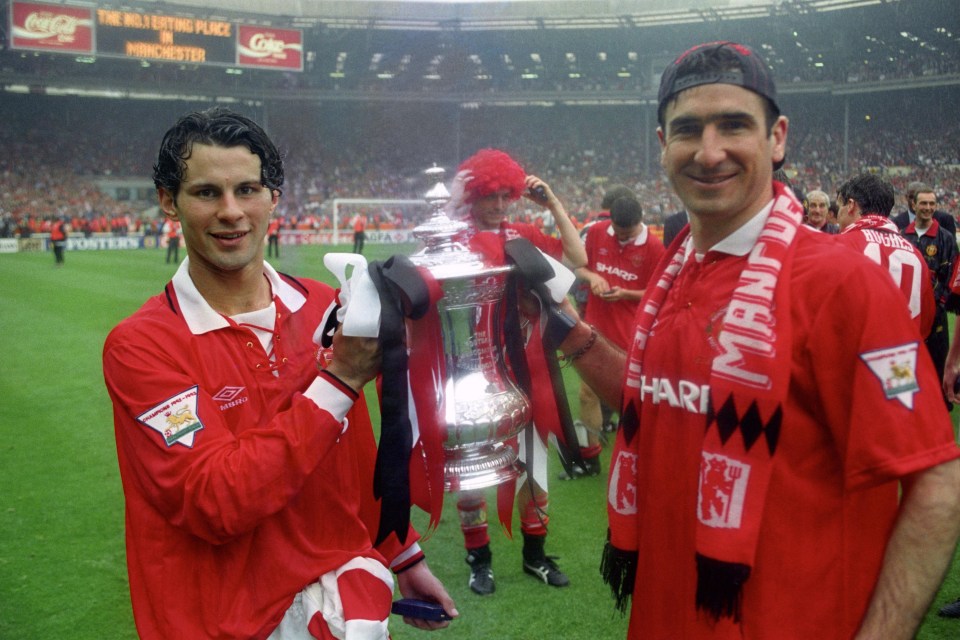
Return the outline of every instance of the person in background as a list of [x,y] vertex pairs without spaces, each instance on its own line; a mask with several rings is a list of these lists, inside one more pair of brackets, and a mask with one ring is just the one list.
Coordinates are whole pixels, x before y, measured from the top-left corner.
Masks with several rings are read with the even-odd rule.
[[608,490],[609,541],[600,567],[620,606],[630,608],[629,638],[739,639],[743,638],[912,639],[946,572],[960,532],[960,453],[938,389],[939,380],[899,292],[883,268],[802,225],[803,206],[786,186],[772,179],[773,169],[784,161],[789,122],[781,113],[771,70],[753,48],[730,41],[695,45],[673,61],[662,74],[658,96],[658,134],[664,171],[690,217],[689,232],[676,239],[641,304],[630,352],[626,356],[582,321],[576,324],[559,347],[603,399],[622,402]]
[[[625,351],[629,347],[636,310],[645,292],[649,280],[664,251],[663,243],[652,234],[644,223],[641,205],[632,195],[620,197],[611,204],[609,220],[598,222],[589,229],[585,241],[587,265],[577,270],[577,275],[588,283],[590,292],[584,315],[585,321],[595,326],[601,335]],[[599,455],[602,449],[600,437],[602,426],[601,403],[595,392],[581,380],[580,393],[580,413],[586,433],[586,446],[580,450],[586,467],[573,466],[573,475],[562,476],[568,478],[599,474],[601,469]]]
[[[908,184],[905,196],[907,208],[892,219],[901,231],[905,230],[909,225],[915,221],[916,215],[916,196],[919,190],[931,188],[924,183],[919,181],[913,181]],[[939,226],[955,236],[957,231],[955,218],[947,212],[937,209],[933,212],[933,218],[937,221]]]
[[367,217],[363,212],[358,212],[354,217],[352,221],[353,230],[354,234],[353,239],[352,253],[362,254],[365,242],[365,230],[367,223]]
[[[604,192],[600,206],[600,211],[588,215],[587,222],[579,231],[581,239],[584,243],[590,229],[596,224],[610,219],[610,208],[615,200],[625,196],[636,198],[635,193],[627,186],[620,184],[611,184]],[[571,295],[577,307],[578,312],[583,316],[590,294],[590,283],[576,272],[577,278]],[[608,405],[601,403],[597,399],[600,409],[600,428],[605,433],[613,432],[616,428],[614,410]],[[581,403],[584,393],[593,393],[582,380],[580,386]],[[577,429],[585,431],[583,419],[583,408],[581,404],[581,419],[577,421]],[[569,476],[564,472],[563,478],[572,478],[578,476]],[[583,470],[578,468],[578,475],[582,475]]]
[[916,322],[921,336],[927,336],[933,324],[936,308],[930,274],[923,257],[916,248],[900,235],[898,229],[889,218],[895,199],[895,192],[892,184],[873,174],[862,174],[844,182],[838,190],[838,219],[841,230],[838,241],[864,255],[888,271],[894,283],[904,295],[911,318]]
[[180,221],[167,219],[166,224],[167,249],[165,261],[168,264],[172,263],[179,264],[179,250],[182,234],[181,225]]
[[[328,348],[315,344],[336,304],[335,291],[320,282],[281,275],[263,258],[267,226],[281,195],[284,173],[279,151],[264,131],[252,120],[222,108],[184,115],[165,133],[153,172],[161,209],[169,220],[182,224],[187,256],[165,289],[111,331],[103,348],[103,373],[113,407],[117,451],[126,507],[126,545],[132,609],[141,639],[219,638],[284,640],[317,637],[385,638],[395,579],[403,596],[437,602],[455,618],[456,606],[427,566],[412,528],[402,541],[395,532],[374,546],[380,510],[373,496],[374,435],[361,390],[379,371],[381,355],[376,339],[346,337],[337,329]],[[449,623],[404,618],[421,629],[441,628]]]
[[274,257],[279,258],[279,241],[281,225],[281,218],[275,215],[270,221],[267,231],[267,240],[268,244],[267,249],[267,257]]
[[66,262],[64,257],[67,240],[70,230],[70,225],[65,217],[57,216],[51,225],[50,232],[50,239],[55,259],[55,264],[58,268]]
[[[932,330],[924,342],[937,369],[939,379],[943,379],[947,355],[949,348],[949,329],[947,308],[951,279],[958,256],[957,240],[955,234],[942,227],[935,217],[937,198],[932,188],[922,183],[912,186],[915,218],[900,233],[917,248],[926,261],[933,281],[934,296],[936,303],[936,313]],[[953,404],[944,397],[949,410]]]
[[806,214],[805,224],[815,229],[831,235],[835,235],[839,233],[840,229],[839,225],[829,221],[830,213],[830,198],[826,193],[820,190],[813,190],[806,194],[805,210]]
[[[543,180],[527,173],[508,153],[497,149],[482,149],[461,163],[451,191],[451,208],[466,219],[470,246],[493,262],[503,261],[503,244],[515,238],[526,238],[541,251],[557,260],[563,259],[574,268],[586,265],[586,255],[577,231],[560,200]],[[522,560],[523,571],[546,584],[555,587],[568,586],[569,580],[545,549],[549,521],[546,477],[539,480],[528,470],[518,483],[517,507],[523,539]],[[458,496],[457,507],[470,569],[469,588],[480,596],[495,593],[495,581],[492,565],[486,499],[483,491],[464,491]],[[559,238],[546,235],[531,224],[508,221],[507,216],[510,206],[522,197],[549,211],[559,232]],[[521,452],[521,458],[531,455],[546,463],[546,442],[537,430],[537,437],[531,438],[535,452]],[[539,425],[550,429],[555,425]],[[520,437],[522,450],[525,438]]]
[[664,222],[664,227],[663,244],[668,247],[680,232],[688,223],[689,219],[686,211],[680,211],[667,217]]

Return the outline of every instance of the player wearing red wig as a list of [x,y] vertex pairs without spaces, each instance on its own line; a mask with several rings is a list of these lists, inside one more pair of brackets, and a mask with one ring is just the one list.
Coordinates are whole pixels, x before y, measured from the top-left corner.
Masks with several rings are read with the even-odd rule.
[[[509,154],[495,149],[483,149],[463,162],[454,181],[451,203],[460,214],[468,218],[473,227],[470,245],[493,262],[503,261],[503,246],[506,241],[520,237],[526,238],[540,250],[558,260],[564,258],[573,268],[584,266],[587,260],[582,242],[562,203],[543,180],[527,173]],[[547,514],[548,500],[546,474],[532,473],[532,482],[519,483],[517,505],[523,536],[523,570],[548,585],[559,587],[569,584],[568,578],[544,550],[549,518]],[[471,566],[470,589],[481,595],[489,595],[495,590],[485,496],[482,491],[461,492],[458,509],[467,552],[466,562]],[[522,197],[550,211],[560,237],[548,236],[532,224],[507,221],[508,207]],[[534,457],[542,456],[544,463],[537,466],[546,469],[546,442],[537,436],[534,440]]]

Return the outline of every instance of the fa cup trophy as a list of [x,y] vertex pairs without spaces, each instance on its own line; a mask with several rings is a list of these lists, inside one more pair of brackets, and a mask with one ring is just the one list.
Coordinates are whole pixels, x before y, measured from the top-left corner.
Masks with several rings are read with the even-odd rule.
[[[582,463],[555,353],[564,329],[564,315],[558,307],[574,277],[557,262],[555,266],[526,239],[495,240],[503,255],[489,260],[469,247],[481,247],[495,255],[486,236],[471,236],[468,223],[449,217],[444,208],[452,198],[442,181],[444,170],[436,167],[426,172],[435,183],[424,196],[431,208],[431,217],[413,231],[425,247],[411,256],[397,256],[367,264],[360,254],[326,254],[323,261],[341,282],[336,317],[345,336],[377,337],[382,348],[381,393],[381,430],[374,479],[374,494],[381,502],[378,542],[395,532],[402,542],[407,534],[411,503],[430,513],[430,527],[438,526],[445,492],[476,490],[496,485],[512,500],[511,486],[525,471],[530,478],[546,471],[533,455],[535,438],[556,435],[563,464]],[[538,299],[540,311],[532,321],[520,317],[520,295]],[[519,461],[521,437],[526,459]],[[538,360],[531,366],[529,346]],[[325,328],[322,336],[333,335]]]
[[[428,272],[443,290],[437,305],[441,335],[443,380],[438,381],[438,424],[444,452],[444,487],[446,491],[479,489],[507,482],[519,476],[518,454],[514,444],[518,435],[532,421],[529,401],[508,375],[503,352],[503,309],[506,278],[513,266],[491,265],[459,241],[466,235],[468,224],[452,219],[444,212],[451,195],[443,183],[444,169],[435,167],[425,172],[435,183],[424,196],[432,210],[430,219],[414,229],[414,236],[424,243],[424,248],[410,257],[411,262]],[[411,381],[415,386],[429,381]]]

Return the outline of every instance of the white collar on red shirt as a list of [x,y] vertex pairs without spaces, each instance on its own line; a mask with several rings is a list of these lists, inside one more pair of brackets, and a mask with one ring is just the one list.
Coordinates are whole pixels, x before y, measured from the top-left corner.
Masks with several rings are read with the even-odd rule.
[[[228,320],[210,306],[197,289],[188,272],[189,258],[185,258],[173,278],[172,282],[182,314],[191,332],[197,335],[229,326]],[[301,293],[281,279],[273,267],[264,261],[263,272],[270,284],[275,300],[278,298],[291,312],[297,312],[307,300]]]
[[[649,234],[647,226],[641,222],[640,224],[641,230],[635,238],[632,244],[636,246],[643,246],[647,241]],[[607,228],[607,234],[610,236],[615,236],[615,232],[612,223]]]
[[[709,252],[718,252],[734,256],[746,256],[754,247],[772,210],[773,199],[754,216],[738,229],[709,249]],[[692,236],[688,236],[685,251],[685,261],[694,254],[692,240]],[[704,254],[696,254],[697,259],[702,260]]]

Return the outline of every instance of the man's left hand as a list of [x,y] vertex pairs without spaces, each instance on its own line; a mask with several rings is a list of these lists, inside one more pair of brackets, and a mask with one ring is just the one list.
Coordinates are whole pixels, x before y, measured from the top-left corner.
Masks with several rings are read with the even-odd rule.
[[[397,575],[397,580],[400,592],[403,597],[439,603],[452,618],[456,618],[459,614],[453,601],[440,581],[432,573],[424,560]],[[432,621],[415,618],[403,617],[405,623],[423,630],[433,630],[449,627],[450,621]]]

